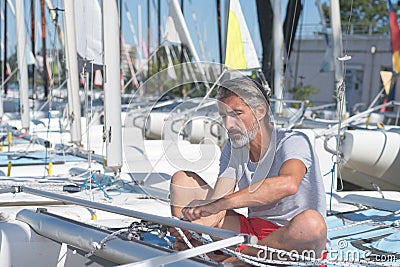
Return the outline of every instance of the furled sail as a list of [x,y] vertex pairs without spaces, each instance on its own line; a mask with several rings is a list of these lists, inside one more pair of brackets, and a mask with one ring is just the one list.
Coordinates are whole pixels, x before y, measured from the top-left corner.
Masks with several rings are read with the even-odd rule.
[[76,35],[77,43],[77,49],[78,55],[82,58],[90,61],[97,65],[103,65],[102,54],[103,49],[102,46],[102,28],[101,9],[99,4],[97,0],[86,0],[84,1],[75,1],[75,19],[77,27]]
[[[207,81],[205,71],[201,63],[196,49],[194,45],[191,37],[185,20],[179,5],[178,0],[169,0],[169,15],[171,18],[166,22],[170,23],[166,26],[170,28],[170,30],[174,28],[173,33],[174,37],[170,36],[166,38],[172,38],[177,39],[174,41],[179,41],[187,46],[188,49],[192,55],[194,63],[195,63],[199,73],[199,78],[203,81]],[[203,84],[208,87],[207,83]],[[175,26],[172,28],[169,27]],[[172,18],[172,22],[171,21]]]
[[228,20],[227,35],[226,51],[225,58],[225,64],[228,68],[244,70],[245,69],[259,69],[260,65],[258,60],[256,51],[244,18],[239,1],[240,0],[231,0],[230,3]]

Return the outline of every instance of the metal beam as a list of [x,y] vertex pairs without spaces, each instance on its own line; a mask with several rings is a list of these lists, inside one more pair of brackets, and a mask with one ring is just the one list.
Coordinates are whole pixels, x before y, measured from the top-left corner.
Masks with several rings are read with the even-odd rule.
[[172,218],[164,217],[123,208],[104,204],[76,198],[36,189],[31,188],[27,187],[21,187],[21,191],[27,193],[40,196],[62,201],[68,203],[75,204],[96,209],[136,218],[161,224],[172,227],[177,227],[189,230],[206,234],[224,239],[240,235],[244,237],[244,243],[256,244],[258,240],[257,237],[217,228],[210,227],[185,221],[179,220]]

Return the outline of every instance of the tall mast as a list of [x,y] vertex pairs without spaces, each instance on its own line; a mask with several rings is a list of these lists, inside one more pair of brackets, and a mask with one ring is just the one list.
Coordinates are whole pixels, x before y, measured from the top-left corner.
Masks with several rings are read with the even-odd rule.
[[[32,52],[34,56],[36,56],[35,43],[35,0],[31,0],[30,6],[31,20],[31,40]],[[35,99],[37,96],[36,77],[36,75],[35,66],[32,66],[32,81],[33,95]]]
[[157,61],[157,71],[159,72],[161,68],[161,64],[160,60],[161,54],[161,13],[160,0],[158,0],[157,5],[157,13],[158,31],[158,44]]
[[330,11],[332,32],[333,46],[334,73],[335,83],[335,89],[338,96],[338,101],[342,102],[337,105],[338,113],[342,115],[342,119],[345,114],[346,110],[345,97],[345,92],[341,91],[345,89],[342,85],[344,81],[344,75],[343,71],[344,69],[344,65],[343,61],[339,60],[340,57],[343,50],[342,43],[342,37],[341,24],[339,0],[330,0],[330,7],[331,7]]
[[148,0],[147,3],[147,49],[149,57],[148,60],[148,79],[150,76],[151,72],[150,67],[151,69],[150,54],[151,54],[150,51],[150,0]]
[[[61,49],[63,52],[65,47],[64,42],[64,36],[60,22],[56,18],[56,16],[57,12],[50,12],[50,16],[51,20],[55,22],[55,25],[57,29],[57,32],[59,40],[61,47]],[[49,10],[53,10],[55,9],[53,5],[52,0],[45,0],[45,2]]]
[[[2,123],[2,119],[4,114],[3,103],[2,94],[3,96],[2,88],[1,86],[0,91],[0,126]],[[4,80],[4,72],[2,72],[1,75],[1,84],[3,84]],[[3,55],[4,59],[3,57],[3,67],[4,69],[5,56]],[[1,26],[0,28],[1,31]],[[1,22],[0,24],[1,25]]]
[[44,0],[40,0],[41,10],[41,17],[42,37],[42,46],[43,66],[43,71],[42,75],[44,83],[44,97],[47,99],[49,91],[48,78],[47,61],[47,57],[46,38],[46,26],[45,11],[45,7]]
[[[142,45],[142,38],[143,40],[142,33],[142,21],[141,10],[141,6],[139,3],[138,8],[138,15],[137,19],[138,31],[138,43],[139,55],[143,55],[138,57],[141,59],[147,58],[146,57],[146,55],[144,53]],[[140,59],[139,64],[137,64],[137,66],[141,66],[142,62]]]
[[[180,54],[181,72],[181,89],[180,87],[181,96],[184,97],[186,96],[186,92],[184,86],[184,80],[183,76],[185,67],[182,63],[184,62],[184,46],[182,42],[181,41],[180,48]],[[181,10],[183,18],[184,16],[184,0],[181,0],[180,5]]]
[[17,41],[17,57],[19,73],[19,81],[20,103],[21,123],[23,129],[29,130],[30,121],[29,114],[28,84],[28,74],[26,54],[26,32],[24,18],[24,0],[15,0],[16,8],[16,19]]
[[105,125],[104,125],[106,140],[107,167],[111,168],[115,172],[121,171],[122,163],[122,142],[121,119],[121,87],[119,73],[120,75],[120,64],[119,37],[118,33],[119,29],[118,22],[118,8],[115,0],[103,0],[103,37],[104,59],[104,101]]
[[218,31],[218,35],[219,53],[219,59],[220,57],[219,63],[221,64],[224,62],[223,59],[222,43],[222,39],[221,22],[221,0],[216,0],[217,8],[217,19]]
[[[273,37],[274,65],[274,94],[277,99],[283,99],[283,63],[284,59],[283,54],[283,34],[282,30],[283,28],[282,24],[281,7],[281,0],[270,0],[274,3],[272,4],[274,13],[273,22],[273,31],[274,39]],[[282,113],[282,102],[277,101],[274,112],[278,113]]]
[[[3,66],[4,80],[6,80],[8,75],[7,74],[7,9],[8,3],[7,5],[7,0],[4,0],[4,55]],[[4,88],[4,94],[7,95],[8,91],[8,84],[7,82],[3,84]]]
[[70,122],[70,126],[71,142],[72,142],[80,146],[81,142],[81,111],[79,93],[79,82],[78,65],[77,54],[75,29],[75,18],[74,1],[63,1],[65,13],[65,28],[66,38],[65,42],[66,52],[67,74],[68,74],[67,80],[68,102],[68,117]]

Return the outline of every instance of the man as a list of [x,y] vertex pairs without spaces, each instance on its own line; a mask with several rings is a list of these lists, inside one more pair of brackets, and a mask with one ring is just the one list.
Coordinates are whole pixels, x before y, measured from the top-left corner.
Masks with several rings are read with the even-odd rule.
[[[269,117],[269,100],[260,85],[246,77],[242,77],[226,81],[219,87],[217,95],[219,111],[228,132],[229,139],[221,154],[219,177],[213,189],[196,173],[188,171],[180,171],[174,174],[171,181],[171,207],[172,215],[200,224],[256,235],[259,240],[259,244],[288,251],[295,250],[301,254],[303,250],[312,250],[318,258],[325,248],[327,232],[324,218],[326,213],[325,193],[317,157],[306,135],[299,132],[276,128]],[[185,245],[179,237],[173,246],[179,250],[186,249]],[[234,211],[235,209],[248,207],[248,218]],[[256,255],[255,249],[239,247],[245,253]]]

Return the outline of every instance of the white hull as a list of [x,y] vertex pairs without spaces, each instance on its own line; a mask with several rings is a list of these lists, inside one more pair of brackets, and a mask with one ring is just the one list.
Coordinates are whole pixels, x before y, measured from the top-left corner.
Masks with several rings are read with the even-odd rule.
[[343,178],[352,183],[368,188],[373,189],[371,183],[375,183],[383,190],[400,190],[400,181],[399,177],[400,169],[400,130],[394,128],[391,130],[346,130],[341,146],[344,159],[342,172]]

